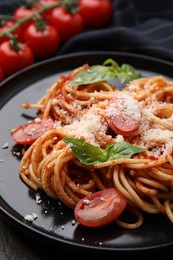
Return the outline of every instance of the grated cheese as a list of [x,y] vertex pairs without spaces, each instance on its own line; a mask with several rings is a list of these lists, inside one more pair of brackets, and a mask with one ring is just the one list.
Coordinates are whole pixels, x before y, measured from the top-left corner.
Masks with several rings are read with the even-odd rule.
[[37,214],[35,213],[31,213],[33,214],[27,215],[25,216],[24,219],[31,222],[36,219],[37,219]]
[[99,145],[99,144],[96,140],[98,135],[101,136],[105,135],[106,131],[107,131],[108,125],[106,121],[103,121],[103,117],[97,113],[97,109],[90,109],[92,110],[88,110],[86,114],[84,114],[80,120],[74,120],[72,124],[64,127],[67,131],[68,129],[69,134],[76,137],[77,138],[84,138],[94,145]]
[[159,129],[150,129],[146,131],[143,134],[143,140],[149,142],[154,142],[152,141],[161,142],[167,142],[169,139],[173,139],[173,131],[169,130]]
[[129,95],[123,93],[123,96],[122,94],[119,96],[118,105],[117,102],[110,102],[108,107],[106,109],[106,113],[108,117],[116,117],[120,115],[121,114],[125,114],[130,118],[134,119],[135,120],[140,120],[141,113],[140,112],[141,109],[140,108],[138,101],[134,99],[134,98]]

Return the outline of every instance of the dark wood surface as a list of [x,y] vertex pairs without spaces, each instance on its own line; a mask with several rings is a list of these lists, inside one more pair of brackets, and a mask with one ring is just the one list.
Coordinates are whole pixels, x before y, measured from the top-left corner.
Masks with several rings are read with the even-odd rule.
[[163,258],[164,260],[169,259],[173,252],[173,247],[169,248],[160,249],[153,251],[132,253],[132,254],[129,253],[124,255],[122,254],[116,253],[108,256],[107,254],[97,254],[99,253],[94,254],[90,252],[85,252],[74,250],[73,251],[49,245],[44,242],[36,240],[33,237],[32,239],[22,232],[14,227],[9,223],[3,219],[0,219],[0,260],[38,260],[57,259],[61,258],[66,259],[77,257],[77,259],[82,259],[85,255],[85,258],[96,257],[100,259],[114,259],[117,257],[120,259],[124,258],[124,256],[132,258],[133,260],[138,259],[138,260],[143,257],[150,257],[150,259],[154,258],[159,257],[159,259]]

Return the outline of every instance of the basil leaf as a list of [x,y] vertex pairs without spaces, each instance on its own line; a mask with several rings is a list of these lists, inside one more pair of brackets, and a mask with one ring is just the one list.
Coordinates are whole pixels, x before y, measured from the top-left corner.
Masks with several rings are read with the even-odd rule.
[[127,82],[131,82],[129,81],[140,78],[141,76],[140,72],[138,72],[135,68],[130,65],[126,64],[123,64],[117,71],[117,76],[119,79],[121,83]]
[[99,156],[103,156],[103,154],[102,150],[98,147],[93,145],[86,142],[82,139],[68,138],[63,138],[63,141],[67,144],[69,145],[72,150],[73,154],[78,158],[80,162],[87,165],[91,165],[95,164],[95,163],[100,161],[99,158]]
[[103,152],[99,147],[93,145],[86,142],[82,139],[68,138],[63,138],[64,142],[69,145],[72,150],[73,154],[77,157],[80,162],[87,165],[93,165],[102,162],[104,162],[116,159],[125,158],[131,158],[133,154],[139,153],[144,151],[146,150],[142,148],[131,144],[126,142],[122,142],[113,144],[109,144]]
[[82,85],[94,83],[109,80],[118,77],[121,83],[128,82],[134,79],[141,77],[141,75],[135,68],[130,65],[126,64],[124,64],[120,67],[117,62],[110,58],[103,62],[103,65],[95,65],[91,66],[88,68],[83,70],[76,74],[76,75],[71,82],[70,85],[72,87],[76,85]]
[[106,162],[107,161],[116,159],[125,158],[131,158],[132,156],[133,155],[137,153],[143,152],[146,149],[140,148],[142,147],[135,146],[127,142],[118,142],[120,143],[111,144],[107,146],[105,150],[105,154],[107,158]]
[[119,66],[117,62],[110,58],[106,60],[105,60],[103,64],[104,66],[112,64],[110,65],[115,69],[119,68]]
[[100,65],[94,65],[86,69],[81,71],[75,76],[70,84],[71,87],[77,85],[89,84],[93,83],[107,80],[111,78],[115,78],[116,76],[115,71],[111,71],[109,67],[104,66]]

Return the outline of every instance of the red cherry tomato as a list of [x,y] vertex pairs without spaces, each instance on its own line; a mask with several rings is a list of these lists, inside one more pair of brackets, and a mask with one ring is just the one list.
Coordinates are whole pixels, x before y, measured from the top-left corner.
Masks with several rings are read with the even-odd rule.
[[80,0],[79,3],[79,12],[83,18],[85,23],[86,27],[95,28],[100,28],[106,25],[110,20],[112,16],[113,12],[111,1],[107,0]]
[[32,50],[25,44],[18,43],[20,48],[18,51],[14,50],[11,46],[10,41],[5,41],[7,42],[3,42],[0,46],[0,65],[2,66],[4,73],[4,75],[8,77],[9,76],[16,72],[33,64],[34,62],[34,58]]
[[[1,26],[0,27],[0,33],[1,33],[8,29],[16,24],[16,22],[14,21],[7,21]],[[11,33],[15,35],[18,37],[20,36],[21,32],[22,31],[20,27],[19,27],[14,31]],[[0,38],[0,44],[5,41],[9,39],[7,36],[3,36],[5,37]]]
[[[30,15],[39,10],[40,6],[39,4],[36,4],[30,7],[28,7],[24,5],[19,6],[14,12],[13,15],[15,18],[20,19],[24,18]],[[24,25],[24,27],[25,27],[31,23],[35,22],[31,20],[31,21],[26,22]]]
[[97,227],[105,225],[111,222],[117,218],[123,211],[126,207],[127,201],[126,197],[117,190],[114,188],[109,188],[91,194],[84,198],[79,201],[76,206],[74,210],[75,219],[81,224],[85,226],[92,227]]
[[23,38],[25,42],[29,45],[33,52],[35,57],[38,59],[45,59],[50,57],[55,53],[58,48],[60,44],[60,38],[59,34],[54,27],[50,25],[46,25],[44,29],[42,30],[38,30],[35,25],[36,24],[30,24],[26,29],[23,35]]
[[2,82],[4,78],[4,73],[1,65],[0,68],[0,82]]
[[[57,0],[39,0],[39,2],[40,4],[45,6],[49,6],[58,2]],[[51,10],[47,10],[49,11],[46,11],[41,14],[44,19],[49,19],[50,13],[51,15]]]
[[[28,7],[24,5],[19,6],[14,12],[13,14],[14,18],[21,19],[22,19],[32,14],[40,9],[40,5],[38,4],[34,4],[36,5],[30,5],[32,6]],[[35,20],[31,19],[29,20],[22,25],[21,24],[21,28],[23,33],[27,27],[31,24],[35,22],[33,21]],[[23,41],[23,37],[21,32],[21,37],[19,38],[22,43]]]
[[127,135],[138,129],[139,125],[140,125],[141,115],[139,105],[137,101],[131,97],[127,96],[128,97],[117,97],[110,100],[107,107],[107,114],[110,120],[111,124],[112,127],[115,132],[119,132],[123,134],[123,135],[127,134]]
[[84,23],[82,18],[80,14],[78,13],[73,13],[75,14],[68,13],[66,9],[63,7],[60,7],[53,9],[49,18],[49,23],[56,28],[56,29],[60,34],[61,41],[64,42],[68,40],[74,36],[80,33],[84,30]]
[[20,126],[11,133],[12,137],[12,138],[16,143],[21,144],[29,145],[33,143],[34,142],[47,131],[52,129],[54,123],[52,119],[44,119],[37,122],[35,121],[33,121],[24,125]]

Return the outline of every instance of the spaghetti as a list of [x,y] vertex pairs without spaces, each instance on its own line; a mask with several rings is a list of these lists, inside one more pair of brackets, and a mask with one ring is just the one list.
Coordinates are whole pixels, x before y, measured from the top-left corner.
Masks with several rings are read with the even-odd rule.
[[[39,110],[37,119],[53,119],[54,123],[54,128],[45,133],[34,142],[26,151],[20,163],[20,175],[23,181],[34,190],[43,189],[47,195],[55,199],[59,199],[70,208],[74,209],[78,201],[93,192],[114,186],[129,200],[126,209],[129,213],[135,216],[135,221],[131,223],[120,218],[115,220],[117,224],[128,229],[132,229],[140,227],[143,222],[143,213],[155,214],[160,213],[164,215],[173,223],[173,83],[161,75],[149,78],[143,77],[130,81],[121,91],[106,81],[102,81],[91,83],[76,85],[71,88],[70,83],[78,73],[84,70],[89,65],[85,65],[73,70],[68,76],[62,76],[51,86],[47,92],[36,104],[24,103],[23,108],[34,108]],[[89,164],[82,163],[75,155],[72,150],[63,139],[65,138],[81,138],[87,142],[103,150],[110,144],[125,142],[145,149],[145,151],[135,154],[129,158],[121,158]],[[131,131],[126,132],[119,128],[113,124],[114,120],[122,112],[124,108],[120,102],[118,109],[112,101],[118,97],[121,100],[125,100],[126,110],[126,116],[131,118],[131,122],[135,120],[140,123]]]

